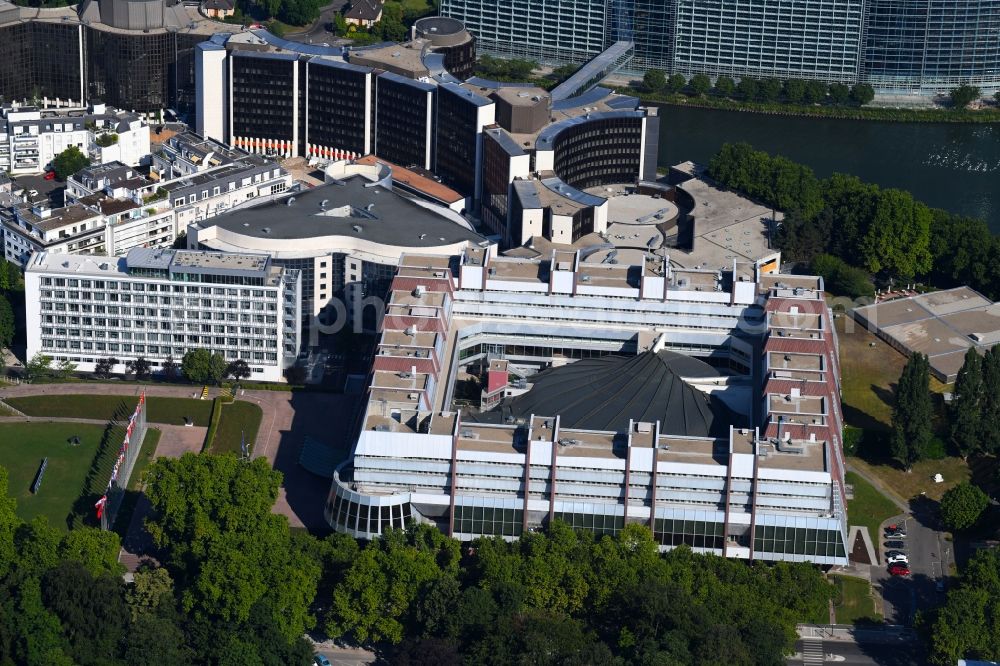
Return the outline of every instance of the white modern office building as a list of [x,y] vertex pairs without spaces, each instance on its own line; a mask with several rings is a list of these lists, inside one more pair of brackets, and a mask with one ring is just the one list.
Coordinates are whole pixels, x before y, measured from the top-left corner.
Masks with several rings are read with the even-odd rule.
[[74,146],[96,163],[116,161],[135,167],[150,153],[149,125],[141,115],[119,111],[101,104],[96,104],[86,109],[40,110],[34,107],[2,108],[3,117],[0,121],[0,170],[9,171],[15,175],[39,173],[47,169],[54,158],[69,147]]
[[[463,541],[490,534],[510,539],[559,519],[597,534],[616,534],[627,522],[648,525],[663,550],[686,544],[696,551],[743,559],[806,561],[835,566],[847,562],[847,522],[840,437],[839,374],[835,336],[819,279],[765,273],[761,265],[736,263],[722,271],[676,269],[667,258],[650,256],[635,266],[587,262],[580,252],[555,251],[536,260],[498,257],[476,248],[457,257],[403,257],[391,290],[353,453],[336,471],[325,514],[333,528],[365,539],[412,520],[430,522]],[[469,381],[482,385],[482,401],[470,397]]]
[[[274,266],[267,255],[135,248],[124,257],[63,255],[43,252],[32,255],[25,273],[27,357],[42,353],[57,362],[67,360],[76,364],[80,371],[92,371],[99,359],[113,357],[122,363],[142,357],[151,362],[155,372],[169,356],[177,363],[189,350],[202,349],[223,354],[228,361],[243,359],[250,367],[252,380],[283,381],[283,371],[293,364],[301,346],[300,309],[301,276],[297,270]],[[114,370],[124,371],[124,364]]]

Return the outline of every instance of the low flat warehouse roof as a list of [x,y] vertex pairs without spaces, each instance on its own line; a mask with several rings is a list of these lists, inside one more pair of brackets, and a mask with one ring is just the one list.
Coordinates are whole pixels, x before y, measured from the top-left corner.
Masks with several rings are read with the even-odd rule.
[[968,348],[973,347],[982,352],[1000,342],[1000,307],[969,287],[959,287],[858,308],[854,310],[855,318],[903,353],[921,352],[928,356],[932,372],[943,382],[954,382]]

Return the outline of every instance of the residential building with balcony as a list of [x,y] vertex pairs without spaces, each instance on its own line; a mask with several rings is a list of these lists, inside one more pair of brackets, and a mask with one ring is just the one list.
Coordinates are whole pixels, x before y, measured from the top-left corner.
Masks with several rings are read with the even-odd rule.
[[170,357],[176,363],[189,351],[199,348],[222,354],[228,361],[243,359],[251,367],[251,380],[283,381],[283,371],[293,364],[301,346],[300,307],[301,277],[299,271],[273,265],[268,255],[133,248],[125,257],[87,256],[38,252],[31,257],[25,272],[27,339],[27,355],[42,353],[58,361],[68,360],[84,371],[92,371],[100,358],[115,357],[122,363],[142,357],[150,361],[155,372]]

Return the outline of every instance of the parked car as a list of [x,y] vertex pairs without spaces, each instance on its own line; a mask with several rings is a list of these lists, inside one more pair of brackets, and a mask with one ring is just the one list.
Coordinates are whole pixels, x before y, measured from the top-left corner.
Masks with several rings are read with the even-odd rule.
[[906,556],[906,552],[899,550],[887,550],[885,554],[886,558],[888,558],[899,555]]
[[897,550],[905,548],[905,542],[898,540],[892,540],[884,542],[885,548]]
[[936,591],[940,593],[945,592],[946,584],[944,579],[939,579],[936,583]]
[[30,189],[29,191],[28,189],[28,196],[32,198],[38,196],[39,192],[38,191],[34,189]]
[[896,564],[896,563],[908,565],[908,558],[905,554],[901,553],[897,553],[892,555],[888,554],[887,553],[886,560],[888,564]]
[[51,181],[55,179],[57,174],[53,171],[49,171],[45,173],[44,178],[47,181]]
[[910,575],[910,570],[906,564],[897,563],[889,566],[888,570],[891,575],[896,576],[906,576]]
[[902,530],[896,531],[886,531],[885,538],[890,539],[901,539],[906,538],[906,532]]
[[316,654],[314,658],[314,662],[316,666],[331,666],[331,663],[328,658],[323,655]]

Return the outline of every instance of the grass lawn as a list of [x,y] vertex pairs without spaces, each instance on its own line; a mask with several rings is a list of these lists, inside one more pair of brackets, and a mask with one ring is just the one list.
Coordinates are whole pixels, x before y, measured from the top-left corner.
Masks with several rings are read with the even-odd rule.
[[[837,317],[835,325],[838,332],[840,351],[842,402],[846,425],[879,431],[888,431],[891,423],[892,407],[892,391],[900,376],[907,358],[849,317],[843,314]],[[930,387],[933,392],[941,393],[947,387],[931,376]]]
[[[945,492],[952,487],[971,478],[972,473],[968,464],[959,457],[949,457],[939,460],[926,460],[915,463],[909,473],[892,465],[884,464],[876,464],[857,458],[850,458],[851,464],[877,477],[898,494],[902,500],[907,501],[923,493],[932,500],[939,501]],[[933,478],[939,472],[944,478],[943,483],[934,483]]]
[[[67,395],[44,395],[10,398],[6,401],[12,406],[30,416],[78,418],[107,421],[127,419],[134,410],[138,400],[137,396],[71,394]],[[148,397],[147,418],[150,423],[183,425],[184,417],[193,418],[195,426],[208,427],[213,401],[184,398]]]
[[[80,497],[88,471],[105,431],[104,426],[67,423],[0,423],[0,462],[9,472],[9,494],[17,500],[17,515],[27,521],[39,515],[46,515],[52,525],[61,530],[68,529],[68,519],[73,505]],[[49,461],[38,495],[32,495],[30,489],[42,459],[47,456]],[[79,436],[81,444],[72,447],[68,442],[71,436]]]
[[153,458],[161,436],[161,431],[153,428],[148,428],[142,444],[142,448],[134,464],[128,487],[120,505],[114,528],[121,538],[125,538],[137,500],[141,491],[143,473]]
[[879,526],[887,519],[900,513],[900,509],[896,505],[860,476],[853,472],[847,472],[845,479],[847,484],[853,485],[854,491],[854,499],[848,501],[848,521],[850,525],[866,526],[873,541],[877,544],[880,539]]
[[222,406],[220,422],[214,439],[207,451],[208,453],[219,454],[230,452],[240,455],[242,438],[245,434],[246,441],[252,451],[262,417],[262,410],[258,405],[244,401],[236,401]]
[[882,622],[882,616],[876,612],[870,584],[867,580],[849,576],[835,575],[830,577],[837,589],[837,594],[834,600],[834,607],[837,624],[853,624],[866,621]]

